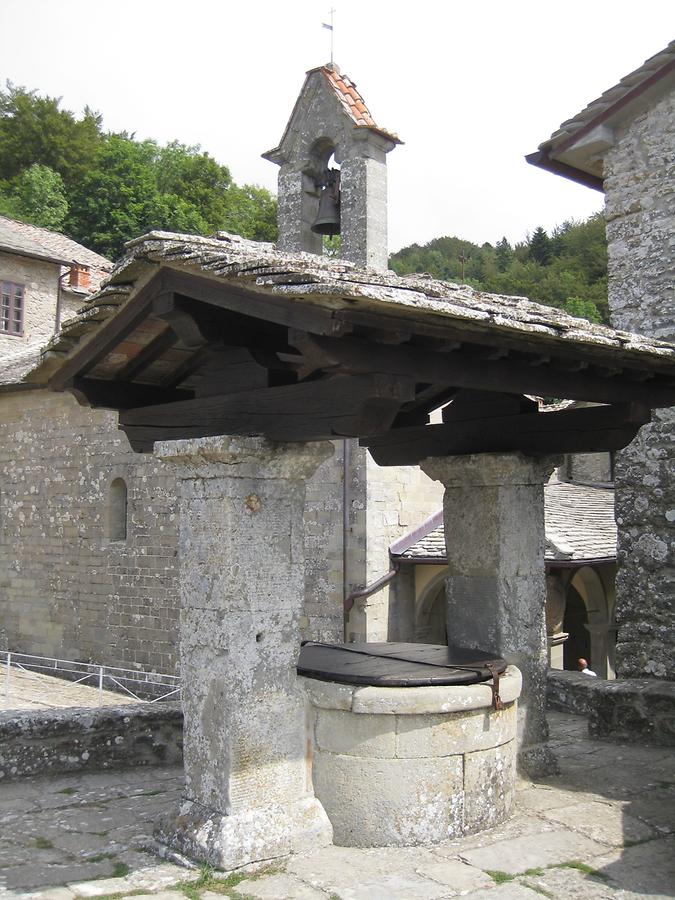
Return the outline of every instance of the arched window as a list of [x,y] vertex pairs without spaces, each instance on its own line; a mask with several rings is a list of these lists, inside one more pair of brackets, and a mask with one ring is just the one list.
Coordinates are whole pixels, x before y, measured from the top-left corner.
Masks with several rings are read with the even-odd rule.
[[112,481],[109,489],[108,506],[108,538],[112,541],[124,541],[127,537],[127,487],[125,481],[121,478],[117,478]]

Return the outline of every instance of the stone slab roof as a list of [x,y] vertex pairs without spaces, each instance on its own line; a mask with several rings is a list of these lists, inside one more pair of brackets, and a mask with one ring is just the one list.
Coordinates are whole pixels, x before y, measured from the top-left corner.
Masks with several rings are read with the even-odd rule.
[[604,92],[601,96],[590,103],[579,113],[562,123],[549,139],[540,145],[540,149],[546,149],[560,144],[577,135],[580,131],[617,108],[620,103],[626,100],[631,93],[646,86],[654,77],[664,77],[672,72],[675,66],[675,41],[671,41],[667,47],[647,60],[639,67],[624,77],[615,85]]
[[649,103],[675,87],[675,40],[586,106],[582,111],[566,121],[546,140],[539,145],[538,151],[525,157],[529,163],[580,182],[599,190],[603,190],[603,158],[614,139],[613,129],[640,113]]
[[33,346],[25,349],[25,352],[13,354],[10,358],[0,358],[0,391],[4,388],[10,388],[20,384],[28,373],[39,364],[42,348]]
[[[586,562],[616,559],[617,529],[614,513],[614,491],[613,487],[556,482],[545,485],[545,532],[546,536],[545,557],[547,562],[561,561]],[[416,561],[435,562],[442,566],[447,562],[442,510],[431,517],[409,536],[415,541],[411,544],[405,536],[390,547],[392,556],[412,563]]]
[[63,265],[78,264],[90,268],[90,291],[98,289],[102,281],[110,272],[113,266],[110,260],[58,232],[14,220],[0,215],[0,250],[54,262]]
[[153,231],[127,244],[127,254],[118,262],[100,292],[91,297],[77,316],[70,320],[48,346],[43,371],[34,376],[45,379],[69,355],[82,347],[161,267],[207,277],[214,286],[230,287],[273,302],[275,297],[334,311],[363,310],[395,318],[402,328],[421,321],[460,331],[469,339],[480,340],[488,336],[506,348],[536,347],[536,352],[591,353],[595,361],[618,366],[652,367],[667,374],[674,372],[675,347],[651,338],[594,324],[524,298],[484,293],[468,286],[442,282],[423,275],[401,277],[392,272],[359,268],[348,262],[304,253],[281,253],[273,244],[253,242],[224,232],[209,237]]

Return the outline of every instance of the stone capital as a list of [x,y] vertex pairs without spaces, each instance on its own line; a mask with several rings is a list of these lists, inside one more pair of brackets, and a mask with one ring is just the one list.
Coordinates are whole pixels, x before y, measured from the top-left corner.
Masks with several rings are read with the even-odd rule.
[[430,457],[421,461],[420,468],[431,478],[440,482],[447,488],[464,488],[468,486],[484,487],[506,485],[528,485],[543,484],[547,482],[555,467],[561,464],[561,457],[554,456],[536,457],[528,457],[520,453],[486,453],[461,456]]
[[153,455],[165,462],[177,464],[176,476],[181,479],[234,477],[241,478],[279,479],[293,481],[304,481],[312,476],[320,464],[331,456],[334,451],[333,445],[328,442],[299,443],[276,443],[261,437],[231,436],[216,436],[204,438],[156,442]]

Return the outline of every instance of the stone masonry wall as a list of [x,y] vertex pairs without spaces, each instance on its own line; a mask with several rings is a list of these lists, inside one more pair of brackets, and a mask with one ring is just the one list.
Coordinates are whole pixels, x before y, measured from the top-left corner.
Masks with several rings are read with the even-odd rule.
[[[80,407],[70,395],[36,391],[0,393],[0,647],[21,652],[173,673],[178,663],[178,514],[174,470],[150,456],[132,452],[112,413]],[[329,641],[343,640],[342,552],[343,548],[342,491],[343,441],[335,441],[335,456],[322,464],[308,484],[305,512],[306,602],[301,624],[302,638]],[[350,441],[350,515],[347,541],[349,590],[365,584],[365,452]],[[122,477],[128,486],[128,538],[123,543],[106,539],[109,486],[115,477]],[[266,565],[262,547],[258,564]]]
[[[70,395],[35,391],[0,393],[0,647],[22,652],[174,674],[178,661],[178,513],[174,470],[152,456],[132,452],[112,413],[80,407]],[[415,467],[379,468],[355,441],[347,442],[347,594],[378,579],[389,570],[388,545],[437,510],[443,501],[437,486]],[[305,509],[306,599],[300,624],[302,639],[336,641],[343,640],[343,474],[345,442],[334,441],[335,452],[307,483]],[[395,639],[405,624],[399,621],[411,604],[397,601],[395,583],[359,604],[348,632],[352,639]],[[128,540],[108,540],[108,505],[111,482],[121,476],[128,487]],[[260,548],[259,566],[266,565],[265,548]]]
[[0,782],[22,777],[84,771],[95,772],[103,770],[154,765],[180,765],[182,761],[183,735],[183,719],[180,701],[155,704],[140,704],[92,709],[79,708],[0,712]]
[[[0,618],[8,648],[18,651],[171,673],[175,671],[178,604],[177,575],[177,521],[173,478],[153,456],[133,454],[123,433],[117,430],[115,414],[80,407],[71,396],[32,391],[0,395]],[[128,488],[127,540],[113,541],[107,538],[107,508],[110,483],[121,476]]]
[[0,280],[24,285],[24,332],[22,337],[0,334],[0,358],[5,360],[24,353],[30,347],[37,347],[47,342],[54,332],[58,283],[60,268],[57,264],[0,252]]
[[[368,584],[374,582],[390,569],[389,545],[443,507],[443,486],[431,479],[417,466],[402,466],[382,467],[377,465],[368,454],[366,467],[367,475],[367,531],[366,576]],[[410,604],[405,602],[402,596],[397,598],[397,581],[394,582],[366,600],[368,617],[367,638],[372,641],[396,640],[400,633],[410,632],[410,623],[401,621],[402,617],[410,614]]]
[[[675,97],[672,92],[633,119],[623,131],[617,133],[615,143],[605,158],[606,217],[609,258],[609,300],[612,325],[671,341],[675,338]],[[617,523],[619,527],[619,570],[617,582],[617,673],[622,677],[648,675],[675,680],[675,535],[675,410],[659,410],[627,449],[617,455],[615,469]]]

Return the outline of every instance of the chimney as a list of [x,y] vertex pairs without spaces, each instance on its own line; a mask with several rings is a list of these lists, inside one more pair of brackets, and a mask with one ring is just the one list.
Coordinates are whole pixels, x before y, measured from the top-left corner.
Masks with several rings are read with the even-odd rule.
[[89,290],[90,284],[90,271],[89,267],[76,263],[72,263],[70,270],[69,283],[71,288],[82,290]]

